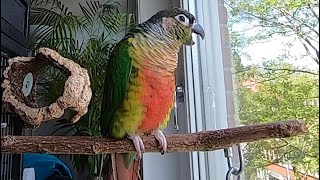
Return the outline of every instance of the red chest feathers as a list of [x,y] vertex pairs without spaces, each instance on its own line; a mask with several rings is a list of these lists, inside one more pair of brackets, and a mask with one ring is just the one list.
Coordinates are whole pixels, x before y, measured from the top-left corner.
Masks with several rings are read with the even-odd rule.
[[170,111],[173,105],[174,99],[175,79],[174,74],[164,75],[161,73],[157,72],[147,69],[141,69],[142,90],[143,88],[142,102],[146,109],[144,118],[141,125],[139,126],[139,130],[143,132],[148,132],[158,128],[160,124],[164,121],[166,116]]

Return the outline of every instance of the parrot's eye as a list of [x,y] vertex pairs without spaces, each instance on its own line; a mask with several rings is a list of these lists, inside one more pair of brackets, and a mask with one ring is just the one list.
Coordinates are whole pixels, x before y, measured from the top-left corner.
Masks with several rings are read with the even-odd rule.
[[175,15],[175,19],[185,26],[187,26],[187,28],[190,24],[189,25],[189,20],[184,14],[180,14],[176,16]]
[[183,23],[185,21],[185,17],[183,16],[179,16],[179,18]]

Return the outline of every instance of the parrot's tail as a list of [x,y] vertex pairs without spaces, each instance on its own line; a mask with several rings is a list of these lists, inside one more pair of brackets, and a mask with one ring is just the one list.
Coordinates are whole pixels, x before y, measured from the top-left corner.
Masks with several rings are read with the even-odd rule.
[[107,163],[108,172],[107,176],[107,180],[141,180],[140,171],[140,160],[134,160],[131,165],[127,168],[127,166],[125,158],[126,155],[123,154],[113,153]]

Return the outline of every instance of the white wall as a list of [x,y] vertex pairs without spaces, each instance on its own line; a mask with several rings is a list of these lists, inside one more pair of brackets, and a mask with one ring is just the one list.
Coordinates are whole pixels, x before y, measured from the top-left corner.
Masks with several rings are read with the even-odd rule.
[[147,20],[153,15],[157,12],[165,9],[169,9],[171,6],[171,0],[138,0],[138,14],[139,22],[143,22]]

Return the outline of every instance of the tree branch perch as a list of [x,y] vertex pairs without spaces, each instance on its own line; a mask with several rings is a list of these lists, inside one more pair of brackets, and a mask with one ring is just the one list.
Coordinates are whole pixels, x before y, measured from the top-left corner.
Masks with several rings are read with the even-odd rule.
[[[273,138],[286,138],[309,132],[304,121],[298,120],[290,120],[270,123],[246,126],[210,131],[185,134],[177,134],[167,135],[168,147],[168,153],[178,152],[199,151],[212,151],[229,147],[235,144]],[[90,155],[106,153],[119,153],[132,152],[134,151],[134,147],[131,141],[127,139],[121,140],[117,140],[109,138],[97,137],[73,136],[1,136],[1,153],[10,153],[17,154],[30,152],[39,153],[62,154],[83,154]],[[154,137],[150,136],[143,136],[142,138],[147,152],[159,152],[160,150]]]

